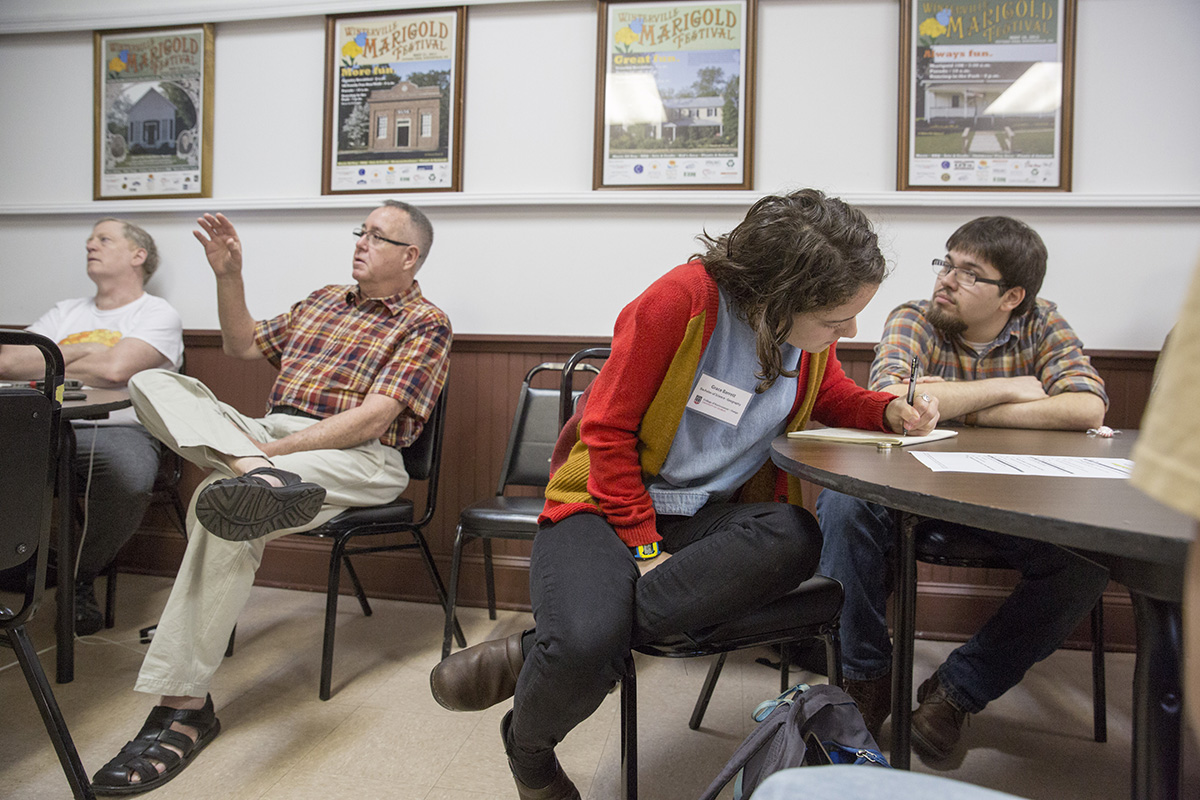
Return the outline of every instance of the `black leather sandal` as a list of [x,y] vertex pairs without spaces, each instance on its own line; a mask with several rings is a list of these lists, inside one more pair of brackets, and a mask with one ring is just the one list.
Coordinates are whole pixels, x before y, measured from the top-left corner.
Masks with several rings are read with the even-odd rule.
[[[150,791],[161,786],[179,774],[220,732],[220,724],[215,715],[210,694],[201,710],[175,709],[163,706],[154,707],[136,738],[125,745],[117,756],[95,773],[92,782],[92,788],[96,795],[131,795]],[[195,742],[187,735],[169,728],[176,722],[195,728],[198,732]],[[163,745],[170,745],[183,753],[182,757]],[[160,774],[155,762],[165,765],[165,770]],[[132,780],[135,775],[140,779],[136,783]]]
[[[234,541],[245,541],[259,538],[277,530],[301,526],[311,521],[320,510],[327,492],[322,486],[302,481],[299,475],[273,467],[260,467],[241,476],[217,481],[206,487],[197,498],[196,514],[202,525],[219,538]],[[274,486],[259,475],[271,475],[282,482],[283,486]]]

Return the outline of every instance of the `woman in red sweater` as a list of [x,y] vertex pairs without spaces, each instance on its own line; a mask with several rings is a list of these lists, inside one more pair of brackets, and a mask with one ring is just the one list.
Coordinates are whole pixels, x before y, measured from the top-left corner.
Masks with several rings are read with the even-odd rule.
[[555,447],[547,499],[529,568],[535,629],[455,653],[433,669],[430,685],[438,703],[455,710],[479,710],[515,695],[514,709],[502,721],[502,737],[521,799],[570,800],[580,795],[553,755],[555,744],[595,710],[622,673],[626,653],[639,644],[731,620],[782,596],[814,573],[822,545],[817,521],[800,506],[799,485],[775,468],[768,457],[771,439],[815,420],[828,425],[920,433],[931,431],[937,420],[936,401],[912,406],[891,394],[865,391],[845,376],[835,355],[836,340],[856,333],[855,319],[874,295],[887,271],[874,234],[864,214],[813,189],[760,199],[733,231],[717,238],[701,236],[706,251],[660,278],[622,311],[615,325],[611,357],[582,398]]

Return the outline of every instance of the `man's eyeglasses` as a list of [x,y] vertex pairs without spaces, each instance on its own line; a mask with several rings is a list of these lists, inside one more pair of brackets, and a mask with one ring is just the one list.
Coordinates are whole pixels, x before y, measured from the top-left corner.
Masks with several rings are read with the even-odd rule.
[[977,283],[984,283],[1002,287],[1006,284],[1002,280],[989,279],[981,277],[974,272],[957,267],[949,262],[942,259],[932,259],[933,272],[939,277],[948,277],[952,272],[956,274],[956,279],[959,285],[968,288],[973,286]]
[[409,243],[395,240],[387,238],[375,232],[360,228],[353,230],[353,234],[356,239],[360,239],[365,235],[368,239],[368,243],[373,246],[377,246],[381,243],[385,243],[397,246],[406,247],[413,246]]

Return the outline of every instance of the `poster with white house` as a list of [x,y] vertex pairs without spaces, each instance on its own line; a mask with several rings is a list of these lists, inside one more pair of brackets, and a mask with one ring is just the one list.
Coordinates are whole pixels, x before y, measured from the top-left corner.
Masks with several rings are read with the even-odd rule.
[[737,2],[634,3],[614,2],[600,4],[602,32],[594,188],[750,188],[753,46],[753,1]]
[[906,112],[901,134],[907,144],[902,155],[900,188],[1021,189],[1069,189],[1070,59],[1068,45],[1074,0],[907,0],[909,11],[904,51],[908,60],[902,107]]
[[109,31],[95,33],[96,83],[95,166],[94,199],[112,199],[138,197],[210,197],[212,108],[212,26],[148,31]]

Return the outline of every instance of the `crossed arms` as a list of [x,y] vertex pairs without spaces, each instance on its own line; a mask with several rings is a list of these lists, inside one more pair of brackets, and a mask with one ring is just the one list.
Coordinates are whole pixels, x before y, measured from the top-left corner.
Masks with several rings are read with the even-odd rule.
[[[96,342],[59,345],[66,365],[66,377],[81,380],[85,385],[100,388],[111,388],[125,385],[133,374],[143,370],[164,366],[168,361],[156,348],[141,339],[126,337],[111,346]],[[15,379],[34,379],[43,377],[45,369],[43,357],[35,348],[8,345],[0,349],[0,377]]]
[[[889,315],[871,372],[872,389],[900,395],[907,391],[910,358],[915,354],[929,375],[917,379],[923,391],[938,398],[942,420],[961,419],[977,426],[1040,429],[1084,430],[1102,425],[1107,405],[1102,382],[1082,350],[1082,344],[1052,305],[1039,300],[1036,309],[1025,316],[1016,330],[1017,343],[1007,342],[982,359],[953,345],[935,331],[924,317],[922,303],[905,303]],[[990,373],[992,377],[971,378],[980,372]],[[995,375],[1008,370],[1009,375]]]

